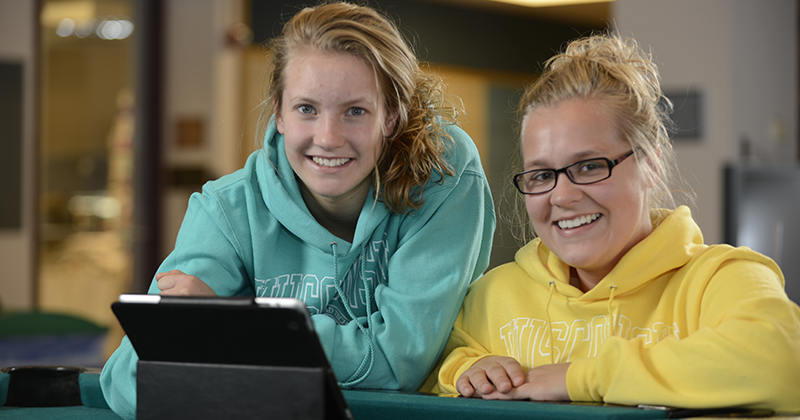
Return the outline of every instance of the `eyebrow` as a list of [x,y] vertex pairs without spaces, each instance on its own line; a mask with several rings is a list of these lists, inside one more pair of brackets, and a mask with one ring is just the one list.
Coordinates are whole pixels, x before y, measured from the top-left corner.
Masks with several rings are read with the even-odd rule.
[[[374,101],[370,101],[369,96],[360,96],[342,103],[341,105],[347,107],[355,106],[359,106],[363,107],[369,105],[374,105],[378,102]],[[321,102],[304,95],[299,95],[293,97],[287,98],[287,102],[292,103],[307,103],[313,105],[317,105]]]
[[[592,149],[581,151],[570,156],[570,159],[568,165],[580,161],[600,157],[602,153],[598,150]],[[544,161],[540,160],[533,160],[524,162],[524,169],[549,169],[553,167],[546,165]]]

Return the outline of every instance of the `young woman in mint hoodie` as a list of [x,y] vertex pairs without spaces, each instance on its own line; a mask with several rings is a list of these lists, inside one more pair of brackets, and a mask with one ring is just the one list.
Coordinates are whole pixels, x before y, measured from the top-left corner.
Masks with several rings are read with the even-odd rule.
[[[417,60],[393,24],[370,8],[337,3],[302,10],[287,23],[281,35],[271,43],[272,64],[263,117],[264,147],[250,156],[243,169],[206,184],[201,192],[192,196],[173,251],[162,264],[148,292],[166,295],[194,295],[292,297],[305,301],[323,346],[342,387],[414,390],[421,384],[441,353],[469,284],[487,269],[495,222],[493,202],[475,144],[456,124],[457,108],[445,100],[443,81],[420,71]],[[125,417],[135,416],[137,355],[126,337],[102,370],[101,382],[104,395],[112,409]]]
[[538,237],[516,252],[515,261],[494,269],[471,286],[447,346],[448,354],[437,375],[439,391],[492,399],[574,400],[631,405],[643,404],[692,408],[746,407],[800,413],[800,308],[783,291],[784,277],[773,260],[746,248],[706,244],[687,206],[675,207],[672,192],[678,176],[667,128],[667,101],[661,95],[658,71],[651,58],[632,40],[609,34],[577,40],[548,62],[544,74],[527,90],[520,103],[522,168],[512,179],[524,202],[528,218]]

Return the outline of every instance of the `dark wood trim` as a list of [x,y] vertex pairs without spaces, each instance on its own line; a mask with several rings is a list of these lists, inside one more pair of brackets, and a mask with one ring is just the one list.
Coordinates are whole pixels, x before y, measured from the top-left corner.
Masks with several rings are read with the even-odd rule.
[[162,200],[162,135],[164,55],[164,6],[161,0],[135,0],[137,28],[136,75],[136,120],[134,142],[135,158],[134,181],[134,243],[133,247],[134,257],[132,292],[145,293],[160,262],[160,235]]
[[25,156],[25,150],[23,146],[23,169],[26,160],[32,164],[31,170],[27,173],[31,176],[31,184],[34,189],[30,203],[33,214],[31,230],[30,259],[30,270],[31,276],[30,281],[33,307],[38,309],[40,305],[39,291],[41,252],[41,227],[42,217],[40,196],[42,192],[41,180],[42,158],[41,117],[42,111],[41,106],[42,102],[41,97],[42,73],[41,69],[42,41],[41,16],[43,0],[36,0],[33,19],[36,21],[30,26],[34,29],[32,63],[33,69],[30,73],[33,78],[31,85],[33,90],[29,96],[34,103],[28,108],[33,111],[31,127],[31,138],[35,141],[32,149],[33,157]]

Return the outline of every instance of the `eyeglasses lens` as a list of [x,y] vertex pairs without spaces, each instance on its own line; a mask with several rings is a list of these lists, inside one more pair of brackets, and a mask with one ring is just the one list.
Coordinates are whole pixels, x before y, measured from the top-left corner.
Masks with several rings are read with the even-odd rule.
[[605,159],[594,159],[574,163],[561,170],[542,170],[526,172],[518,175],[514,180],[520,190],[527,194],[534,194],[547,192],[555,187],[557,176],[559,172],[566,172],[572,182],[576,184],[589,184],[601,181],[610,176],[610,168],[609,161]]

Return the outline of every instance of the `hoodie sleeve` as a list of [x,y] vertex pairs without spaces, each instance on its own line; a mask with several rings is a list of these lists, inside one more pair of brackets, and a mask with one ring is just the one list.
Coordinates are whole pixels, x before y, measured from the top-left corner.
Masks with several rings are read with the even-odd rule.
[[498,329],[497,323],[518,312],[521,308],[509,298],[509,294],[528,295],[533,283],[524,271],[517,264],[512,262],[493,269],[471,285],[446,345],[443,359],[439,367],[428,380],[430,384],[437,383],[430,391],[439,394],[457,394],[456,385],[458,378],[478,361],[489,356],[508,356],[507,351],[498,351],[497,344],[493,339],[492,332]]
[[463,328],[463,309],[454,326],[446,345],[444,353],[446,356],[442,362],[441,367],[434,372],[437,377],[438,381],[437,385],[430,392],[445,395],[458,395],[459,393],[456,388],[456,383],[458,379],[464,372],[481,359],[492,355],[492,353],[466,332]]
[[626,340],[613,336],[606,341],[596,358],[574,360],[566,376],[570,399],[578,401],[602,401],[623,404],[652,404],[691,408],[733,406],[770,409],[778,411],[800,412],[800,356],[800,308],[788,299],[781,286],[782,279],[776,266],[739,258],[719,264],[707,281],[693,281],[697,289],[685,294],[685,300],[676,301],[688,318],[695,317],[697,329],[681,340],[671,337],[649,347],[644,347],[641,340]]
[[[488,265],[495,223],[494,206],[487,182],[477,157],[477,149],[462,130],[452,133],[460,145],[456,152],[465,154],[458,159],[469,162],[455,167],[454,183],[430,184],[421,209],[405,218],[401,225],[397,248],[388,263],[388,283],[379,285],[374,292],[377,309],[371,316],[372,332],[375,354],[372,371],[356,388],[415,390],[419,387],[440,356],[469,285],[482,274]],[[364,351],[370,345],[353,323],[340,326],[328,317],[315,316],[315,327],[341,381],[359,369]]]
[[[156,272],[161,272],[176,269],[192,274],[205,281],[220,296],[253,295],[246,271],[248,254],[243,252],[239,241],[248,239],[237,237],[228,224],[212,186],[208,185],[204,189],[204,194],[195,194],[191,197],[187,211],[173,251],[163,262]],[[136,418],[136,369],[139,358],[126,335],[118,348],[104,365],[100,378],[101,388],[109,407],[120,416],[127,419]],[[154,278],[147,293],[159,294],[157,283]]]
[[101,390],[108,405],[115,413],[124,419],[129,420],[136,418],[136,370],[138,358],[127,336],[122,341],[119,348],[115,351],[103,367],[100,378]]
[[[493,201],[474,145],[461,129],[454,129],[453,136],[458,138],[461,165],[454,165],[456,175],[442,184],[431,184],[425,195],[426,201],[422,208],[399,223],[399,242],[388,263],[388,283],[379,285],[374,296],[378,311],[371,315],[374,358],[370,374],[357,387],[368,388],[414,390],[419,386],[440,355],[469,284],[484,272],[488,265],[495,220]],[[245,200],[244,196],[213,189],[218,184],[232,188],[230,183],[207,184],[202,194],[192,195],[174,250],[161,265],[159,271],[179,269],[206,281],[217,294],[227,296],[253,294],[252,284],[247,279],[253,278],[253,238],[243,234],[244,227],[233,229],[229,222],[232,213],[253,225],[259,223],[260,241],[275,241],[278,236],[268,232],[281,228],[276,220],[259,214],[239,215],[247,205],[234,200]],[[354,323],[339,325],[329,316],[313,315],[313,320],[321,342],[339,379],[344,381],[360,368],[370,344]],[[137,355],[126,338],[104,367],[101,382],[110,407],[125,417],[135,415]],[[159,293],[155,282],[151,285],[150,293]],[[218,200],[218,194],[224,194],[227,200]]]

